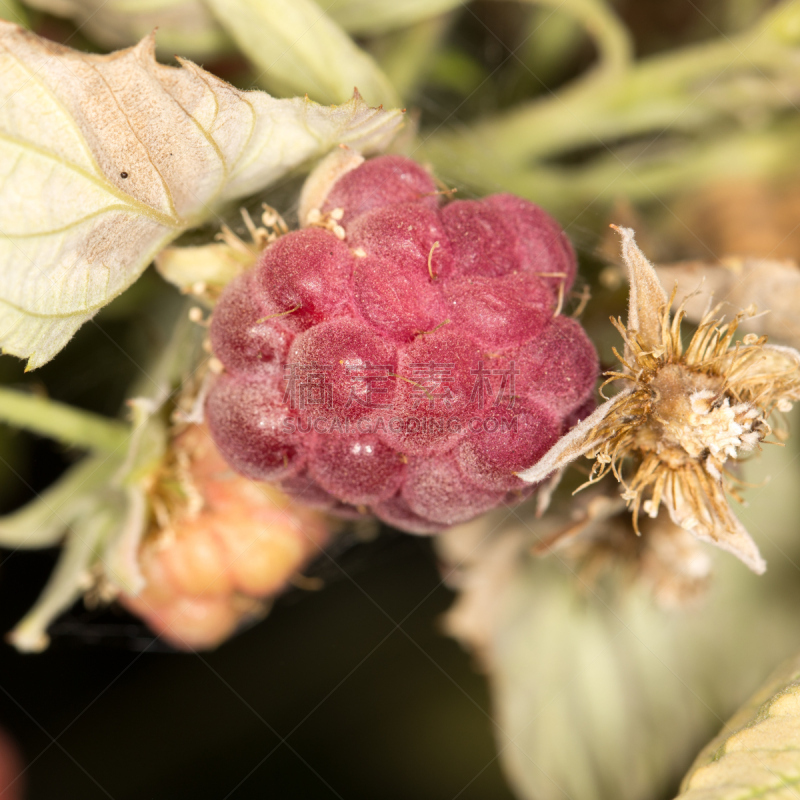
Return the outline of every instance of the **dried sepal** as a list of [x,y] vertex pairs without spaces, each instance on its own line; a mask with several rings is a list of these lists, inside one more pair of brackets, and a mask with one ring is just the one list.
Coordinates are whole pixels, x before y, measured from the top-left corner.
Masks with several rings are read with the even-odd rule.
[[667,481],[664,494],[666,507],[673,522],[699,539],[712,544],[738,557],[756,574],[763,574],[766,569],[766,564],[752,538],[732,511],[727,501],[722,482],[707,475],[699,468],[693,479],[682,478]]
[[643,349],[651,348],[654,352],[658,352],[662,345],[662,326],[663,310],[667,306],[668,298],[652,266],[635,243],[634,232],[631,228],[611,226],[622,236],[622,255],[628,270],[630,287],[627,331],[632,336],[638,336]]
[[588,454],[608,440],[615,433],[611,427],[602,425],[608,415],[616,416],[621,408],[625,408],[634,389],[632,388],[623,391],[598,407],[592,414],[577,425],[558,441],[536,464],[521,472],[517,473],[520,478],[530,483],[537,483],[543,481],[556,471],[562,469],[582,455]]
[[663,503],[674,523],[696,536],[736,555],[755,572],[762,573],[766,567],[754,542],[730,509],[726,495],[730,488],[726,463],[754,451],[772,430],[767,420],[774,411],[786,412],[800,396],[800,353],[790,348],[767,344],[766,338],[749,334],[740,341],[735,339],[744,311],[726,323],[720,316],[721,305],[706,311],[686,347],[681,338],[681,324],[686,316],[683,302],[672,318],[669,309],[672,302],[658,282],[656,272],[636,245],[631,229],[617,228],[623,239],[623,254],[631,283],[628,325],[613,320],[625,343],[619,371],[607,373],[608,382],[622,382],[624,389],[558,442],[537,464],[519,474],[524,480],[539,481],[584,453],[595,461],[588,483],[594,483],[611,470],[623,486],[622,496],[632,513],[637,533],[640,511],[654,519]]
[[323,205],[326,198],[332,187],[342,176],[356,168],[364,161],[364,157],[359,153],[345,146],[339,146],[324,158],[310,174],[304,183],[298,203],[298,217],[301,228],[309,225],[312,212],[319,212]]

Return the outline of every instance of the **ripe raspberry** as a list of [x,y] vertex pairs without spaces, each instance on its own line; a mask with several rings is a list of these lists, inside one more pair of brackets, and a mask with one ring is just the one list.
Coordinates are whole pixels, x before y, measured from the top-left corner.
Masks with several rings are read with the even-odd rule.
[[[307,228],[281,238],[264,252],[255,275],[265,296],[281,311],[293,310],[281,319],[282,324],[296,331],[305,330],[335,316],[340,316],[337,312],[347,313],[349,287],[355,259],[346,245],[321,228]],[[309,263],[315,265],[313,270],[308,268]]]
[[[216,305],[210,328],[211,345],[218,358],[239,373],[258,373],[279,372],[293,337],[291,331],[281,323],[276,306],[254,288],[255,272],[250,272],[232,281]],[[263,324],[264,319],[270,317],[274,321],[269,325]]]
[[399,203],[418,202],[435,209],[439,206],[436,187],[430,175],[419,165],[409,159],[398,156],[386,156],[366,161],[357,168],[358,175],[344,174],[331,188],[321,209],[324,214],[339,208],[343,210],[342,225],[348,228],[351,221],[371,210]]
[[386,522],[416,533],[434,533],[502,503],[516,503],[532,491],[513,474],[533,464],[571,425],[591,412],[598,365],[595,350],[576,321],[555,314],[575,278],[575,254],[556,222],[537,206],[509,194],[441,204],[432,179],[418,164],[396,155],[368,160],[338,178],[309,218],[316,226],[287,234],[266,249],[254,271],[228,286],[215,311],[211,329],[212,348],[227,370],[211,389],[206,408],[212,435],[230,464],[245,475],[278,482],[291,495],[312,506],[348,517],[370,511]]
[[208,399],[207,410],[211,430],[220,450],[231,465],[245,476],[262,481],[280,480],[297,473],[302,466],[305,458],[303,443],[284,429],[291,418],[282,403],[283,393],[277,379],[268,378],[259,380],[228,373],[219,379]]

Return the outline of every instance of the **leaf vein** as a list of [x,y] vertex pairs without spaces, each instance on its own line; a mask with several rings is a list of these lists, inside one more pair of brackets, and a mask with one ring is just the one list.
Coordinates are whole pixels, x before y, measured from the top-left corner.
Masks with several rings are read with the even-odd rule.
[[75,172],[107,193],[116,197],[133,211],[147,217],[167,227],[184,229],[185,225],[179,217],[171,217],[160,212],[151,206],[138,200],[127,193],[122,192],[105,178],[93,175],[74,162],[67,161],[57,154],[31,142],[16,137],[6,132],[0,131],[0,140],[4,140],[23,150],[30,150],[45,158],[50,159]]
[[112,204],[99,209],[74,220],[57,228],[51,228],[32,233],[21,233],[5,231],[0,231],[0,233],[7,238],[21,240],[28,239],[43,238],[64,233],[106,213],[121,212],[131,212],[131,208],[122,204]]
[[166,196],[171,212],[171,216],[177,220],[181,220],[181,215],[177,212],[171,190],[166,180],[158,167],[154,161],[149,149],[144,143],[133,125],[127,113],[120,104],[116,94],[103,74],[96,66],[90,65],[100,79],[106,86],[113,101],[127,125],[134,138],[139,142],[147,158],[158,177]]
[[[7,47],[3,47],[4,50],[12,60],[16,62],[23,72],[29,75],[30,79],[39,86],[58,108],[66,119],[74,123],[74,118],[71,112],[61,101],[46,82],[41,79],[35,71],[34,71],[12,51]],[[84,136],[81,134],[77,137],[88,161],[94,165],[98,176],[103,176],[102,170]]]

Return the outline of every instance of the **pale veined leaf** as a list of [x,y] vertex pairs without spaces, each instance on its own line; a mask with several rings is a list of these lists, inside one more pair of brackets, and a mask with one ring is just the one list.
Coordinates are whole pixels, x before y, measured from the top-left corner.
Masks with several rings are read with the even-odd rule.
[[291,169],[342,142],[357,150],[376,150],[385,145],[401,121],[401,112],[369,108],[357,94],[345,105],[325,108],[302,98],[280,100],[258,91],[242,92],[191,63],[182,60],[180,69],[161,65],[154,60],[152,35],[133,48],[108,55],[86,55],[49,42],[8,23],[0,23],[0,270],[0,344],[4,351],[27,359],[30,369],[49,361],[98,310],[130,285],[168,242],[213,214],[217,205],[260,190]]
[[724,727],[720,734],[708,744],[700,754],[683,782],[680,800],[737,800],[756,797],[772,800],[796,800],[800,795],[800,655],[782,666],[777,672]]

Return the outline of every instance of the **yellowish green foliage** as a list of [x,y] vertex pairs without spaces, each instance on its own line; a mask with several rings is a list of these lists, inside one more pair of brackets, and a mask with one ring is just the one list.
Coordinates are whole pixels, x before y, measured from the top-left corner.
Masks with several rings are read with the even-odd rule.
[[400,3],[395,0],[317,0],[317,4],[325,10],[328,15],[349,32],[359,34],[380,33],[419,22],[463,6],[463,0],[404,0]]
[[27,26],[28,21],[26,13],[20,4],[15,0],[0,0],[0,19],[7,20],[18,24]]
[[191,58],[203,59],[232,48],[231,44],[202,0],[26,0],[27,5],[39,10],[72,19],[83,34],[109,50],[130,46],[158,28],[158,48],[161,55],[168,58],[175,54]]
[[684,800],[748,800],[752,798],[768,798],[772,800],[796,800],[800,791],[800,656],[796,656],[778,671],[725,726],[718,736],[702,751],[684,780],[680,797]]
[[[798,42],[800,1],[788,0],[771,7],[749,29],[635,60],[625,28],[609,4],[590,0],[574,0],[566,3],[547,3],[572,16],[593,39],[600,56],[596,64],[557,92],[546,92],[479,120],[468,127],[436,130],[423,141],[420,150],[450,182],[466,184],[481,191],[495,191],[499,186],[526,197],[558,213],[599,203],[606,205],[619,197],[645,202],[734,173],[742,175],[782,174],[796,158],[796,143],[794,87],[798,85]],[[633,137],[653,137],[662,147],[617,148],[618,142]],[[588,150],[597,151],[578,167],[557,160]],[[757,118],[761,121],[782,119],[787,126],[738,124]]]
[[373,59],[363,50],[312,0],[205,0],[217,19],[256,68],[258,83],[278,95],[307,95],[318,102],[339,103],[348,99],[356,88],[370,104],[397,105],[399,101],[395,91]]

